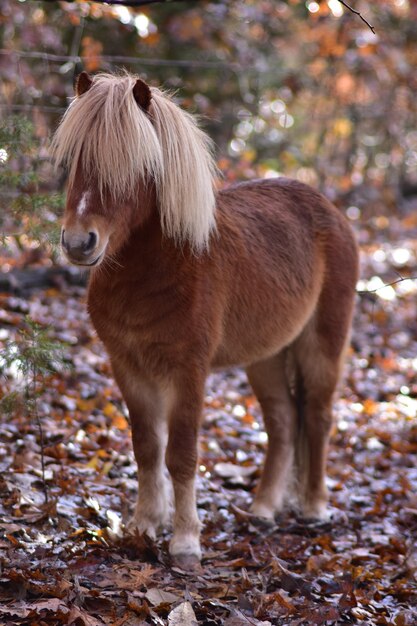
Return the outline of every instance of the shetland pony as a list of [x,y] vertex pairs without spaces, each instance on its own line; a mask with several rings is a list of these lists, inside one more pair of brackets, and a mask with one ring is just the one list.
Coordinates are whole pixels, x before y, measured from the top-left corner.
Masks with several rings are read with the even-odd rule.
[[[308,518],[323,518],[326,514],[325,463],[332,418],[331,405],[349,336],[357,273],[357,248],[347,221],[321,194],[304,184],[283,178],[246,182],[215,192],[216,170],[208,137],[199,129],[193,117],[176,106],[170,97],[131,74],[89,76],[83,72],[77,80],[76,97],[63,117],[52,144],[55,161],[68,169],[69,178],[61,241],[66,257],[74,264],[91,269],[87,303],[94,327],[109,353],[113,372],[130,412],[133,446],[138,467],[139,493],[130,527],[153,537],[171,518],[167,468],[172,481],[174,498],[173,533],[169,549],[174,561],[183,567],[193,567],[201,557],[195,487],[198,430],[202,414],[205,380],[211,368],[243,365],[261,406],[269,441],[262,477],[251,509],[255,516],[272,521],[296,490],[302,513]],[[298,481],[294,489],[294,467]]]

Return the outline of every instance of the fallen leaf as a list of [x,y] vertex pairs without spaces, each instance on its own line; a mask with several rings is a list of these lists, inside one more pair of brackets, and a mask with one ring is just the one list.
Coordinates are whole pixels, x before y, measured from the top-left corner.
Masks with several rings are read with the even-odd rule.
[[194,611],[190,602],[183,602],[171,611],[168,616],[168,622],[169,626],[198,626],[198,624]]
[[149,601],[152,605],[157,606],[161,604],[171,604],[180,600],[179,596],[173,593],[161,590],[161,589],[155,587],[150,589],[146,592],[145,596]]

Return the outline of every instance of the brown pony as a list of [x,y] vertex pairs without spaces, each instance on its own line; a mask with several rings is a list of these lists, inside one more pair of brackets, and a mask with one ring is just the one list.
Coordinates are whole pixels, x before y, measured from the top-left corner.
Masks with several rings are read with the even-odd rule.
[[[202,414],[205,380],[211,368],[243,365],[262,408],[269,442],[262,478],[252,506],[252,513],[270,521],[296,492],[303,515],[322,519],[326,514],[325,464],[332,418],[331,405],[349,336],[357,273],[357,249],[348,222],[321,194],[304,184],[283,178],[246,182],[218,192],[214,190],[215,169],[208,137],[197,127],[194,118],[176,106],[170,97],[131,74],[89,76],[82,72],[77,83],[76,94],[53,139],[55,161],[70,170],[61,244],[70,262],[91,269],[87,304],[95,328],[107,349],[115,377],[130,412],[134,452],[138,465],[139,495],[130,527],[152,536],[170,520],[170,500],[166,466],[172,480],[174,495],[173,535],[170,544],[170,555],[182,566],[194,565],[201,557],[195,487],[198,432]],[[296,469],[298,484],[291,480]]]

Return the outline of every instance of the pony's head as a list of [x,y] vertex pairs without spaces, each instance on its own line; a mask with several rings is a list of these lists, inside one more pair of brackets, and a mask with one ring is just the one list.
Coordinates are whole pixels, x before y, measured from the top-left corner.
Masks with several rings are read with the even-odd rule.
[[114,254],[127,239],[132,229],[138,227],[148,219],[152,211],[158,210],[163,233],[180,245],[187,242],[196,253],[208,247],[210,234],[215,225],[214,177],[216,172],[209,139],[198,127],[193,117],[176,106],[170,98],[158,89],[150,87],[138,77],[126,73],[121,76],[100,74],[91,79],[84,71],[78,78],[75,98],[64,115],[52,142],[52,150],[56,164],[66,167],[68,171],[67,199],[61,238],[62,246],[69,260],[76,264],[86,266],[98,265],[107,254]]

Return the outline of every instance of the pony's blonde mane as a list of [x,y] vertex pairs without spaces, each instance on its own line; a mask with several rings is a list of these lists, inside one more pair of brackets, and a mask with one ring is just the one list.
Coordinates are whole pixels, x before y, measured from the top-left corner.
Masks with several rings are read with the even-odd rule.
[[126,73],[121,76],[102,74],[95,76],[91,88],[81,96],[74,99],[65,113],[52,141],[52,150],[56,164],[67,167],[69,174],[69,186],[74,183],[77,168],[80,163],[83,171],[96,179],[101,193],[106,189],[116,201],[134,195],[139,181],[155,180],[161,221],[164,233],[181,244],[187,240],[195,251],[200,251],[208,246],[210,233],[215,226],[215,202],[214,183],[216,168],[212,154],[212,144],[207,135],[199,129],[193,116],[180,109],[169,96],[156,88],[151,88],[152,98],[148,113],[142,110],[134,100],[133,87],[138,77]]

